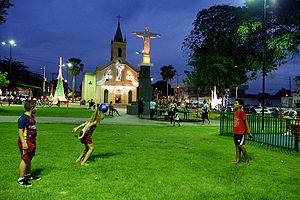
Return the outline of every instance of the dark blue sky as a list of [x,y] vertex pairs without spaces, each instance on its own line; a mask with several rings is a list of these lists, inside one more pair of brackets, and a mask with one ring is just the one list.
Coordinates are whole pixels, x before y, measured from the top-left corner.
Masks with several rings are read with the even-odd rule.
[[[134,53],[144,47],[141,39],[130,33],[134,31],[143,31],[147,23],[151,32],[160,33],[162,37],[151,40],[151,62],[155,64],[151,71],[154,81],[161,80],[160,69],[163,65],[173,65],[180,75],[186,69],[186,59],[181,51],[182,41],[192,28],[192,24],[198,11],[218,4],[237,5],[242,6],[245,0],[214,0],[210,1],[202,0],[150,0],[146,1],[138,0],[28,0],[12,0],[13,6],[8,11],[7,22],[0,26],[0,41],[13,39],[17,42],[17,46],[13,48],[13,57],[29,66],[30,70],[42,74],[41,67],[45,65],[47,72],[47,80],[52,80],[51,73],[57,73],[59,57],[63,57],[64,61],[71,57],[76,57],[83,60],[84,72],[94,72],[96,67],[108,63],[110,58],[110,42],[113,38],[117,27],[117,15],[121,14],[121,28],[123,36],[127,38],[127,61],[136,68],[141,58]],[[293,78],[300,73],[300,59],[298,58],[283,66],[271,76],[267,77],[266,92],[274,93],[280,89],[289,87],[289,76],[292,81],[292,90],[296,90]],[[261,89],[261,79],[249,83],[250,88],[248,93],[259,93]],[[0,46],[0,58],[9,57],[9,49],[4,46]],[[183,79],[185,75],[181,75],[179,79]],[[72,77],[68,75],[69,83]],[[65,70],[63,76],[67,78]],[[77,82],[81,81],[81,75]],[[177,80],[175,76],[173,83]]]

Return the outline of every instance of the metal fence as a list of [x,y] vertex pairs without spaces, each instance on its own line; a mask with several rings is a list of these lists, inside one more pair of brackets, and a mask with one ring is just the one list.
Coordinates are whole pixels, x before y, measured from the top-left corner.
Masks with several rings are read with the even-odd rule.
[[[265,116],[264,121],[264,130],[262,130],[262,115],[248,115],[248,121],[250,126],[251,132],[254,137],[255,138],[251,139],[246,135],[246,139],[257,142],[271,145],[293,150],[299,151],[300,125],[300,120],[281,118],[273,117],[269,116]],[[230,112],[222,112],[220,115],[220,134],[222,135],[233,136],[234,113]]]

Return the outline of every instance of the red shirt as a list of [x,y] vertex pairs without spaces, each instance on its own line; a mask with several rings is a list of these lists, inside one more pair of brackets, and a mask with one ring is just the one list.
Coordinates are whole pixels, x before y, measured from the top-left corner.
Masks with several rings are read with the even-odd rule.
[[247,116],[245,112],[243,110],[239,110],[235,112],[234,113],[234,126],[233,133],[236,134],[245,134],[246,132],[246,128],[247,130],[245,122],[247,120]]

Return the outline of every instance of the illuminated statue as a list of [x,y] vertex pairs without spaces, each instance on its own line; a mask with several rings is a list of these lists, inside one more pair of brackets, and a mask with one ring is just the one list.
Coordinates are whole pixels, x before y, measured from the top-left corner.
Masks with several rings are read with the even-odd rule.
[[162,35],[158,34],[149,32],[149,28],[147,24],[144,32],[132,32],[132,34],[134,34],[143,39],[144,43],[143,56],[143,63],[150,63],[150,39],[157,38],[155,37],[159,37]]
[[121,81],[122,75],[122,71],[124,68],[124,66],[119,62],[121,61],[117,61],[116,65],[117,73],[116,77],[116,81]]
[[105,82],[106,81],[110,80],[112,77],[111,73],[111,69],[108,69],[108,70],[104,72],[103,77],[100,81],[97,82],[98,85],[103,85]]
[[135,87],[138,87],[139,85],[138,81],[136,81],[133,75],[129,70],[127,73],[126,79],[131,81],[132,83]]

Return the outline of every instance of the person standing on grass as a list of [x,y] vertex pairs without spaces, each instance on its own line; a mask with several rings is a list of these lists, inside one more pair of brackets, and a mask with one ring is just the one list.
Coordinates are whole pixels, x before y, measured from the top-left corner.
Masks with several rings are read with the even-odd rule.
[[33,115],[37,112],[35,101],[32,101],[26,100],[24,104],[25,112],[18,120],[18,134],[19,136],[18,141],[18,145],[22,159],[19,166],[19,178],[17,179],[17,183],[23,186],[27,186],[28,187],[33,186],[27,181],[32,180],[40,180],[41,178],[37,176],[34,176],[31,172],[31,163],[32,159],[35,155],[36,149],[36,138],[37,134],[36,125],[36,121]]
[[208,114],[208,104],[206,100],[204,100],[203,103],[202,111],[203,109],[202,116],[202,121],[203,119],[202,123],[204,124],[205,119],[209,120],[208,121],[208,124],[210,124],[210,122]]
[[[81,165],[85,166],[89,165],[87,163],[87,161],[91,155],[94,150],[94,147],[92,139],[92,135],[98,124],[104,119],[104,115],[103,112],[106,112],[108,109],[107,105],[104,110],[103,108],[102,110],[101,106],[106,104],[101,104],[98,109],[94,112],[90,118],[90,119],[85,122],[74,128],[73,127],[73,132],[75,132],[81,127],[85,127],[81,130],[80,134],[81,135],[77,138],[81,140],[81,143],[85,145],[85,149],[83,151],[77,159],[76,162],[80,162],[81,161]],[[84,158],[82,161],[80,160],[84,157]]]
[[240,99],[237,99],[235,102],[235,107],[236,111],[234,113],[234,126],[233,130],[234,136],[234,141],[236,148],[236,159],[235,163],[240,163],[240,158],[241,152],[243,153],[245,160],[246,164],[249,165],[250,163],[247,152],[244,146],[245,144],[245,135],[247,130],[248,132],[248,136],[251,138],[253,138],[252,133],[251,135],[249,124],[248,122],[246,113],[244,112],[242,108],[244,104],[244,101]]

